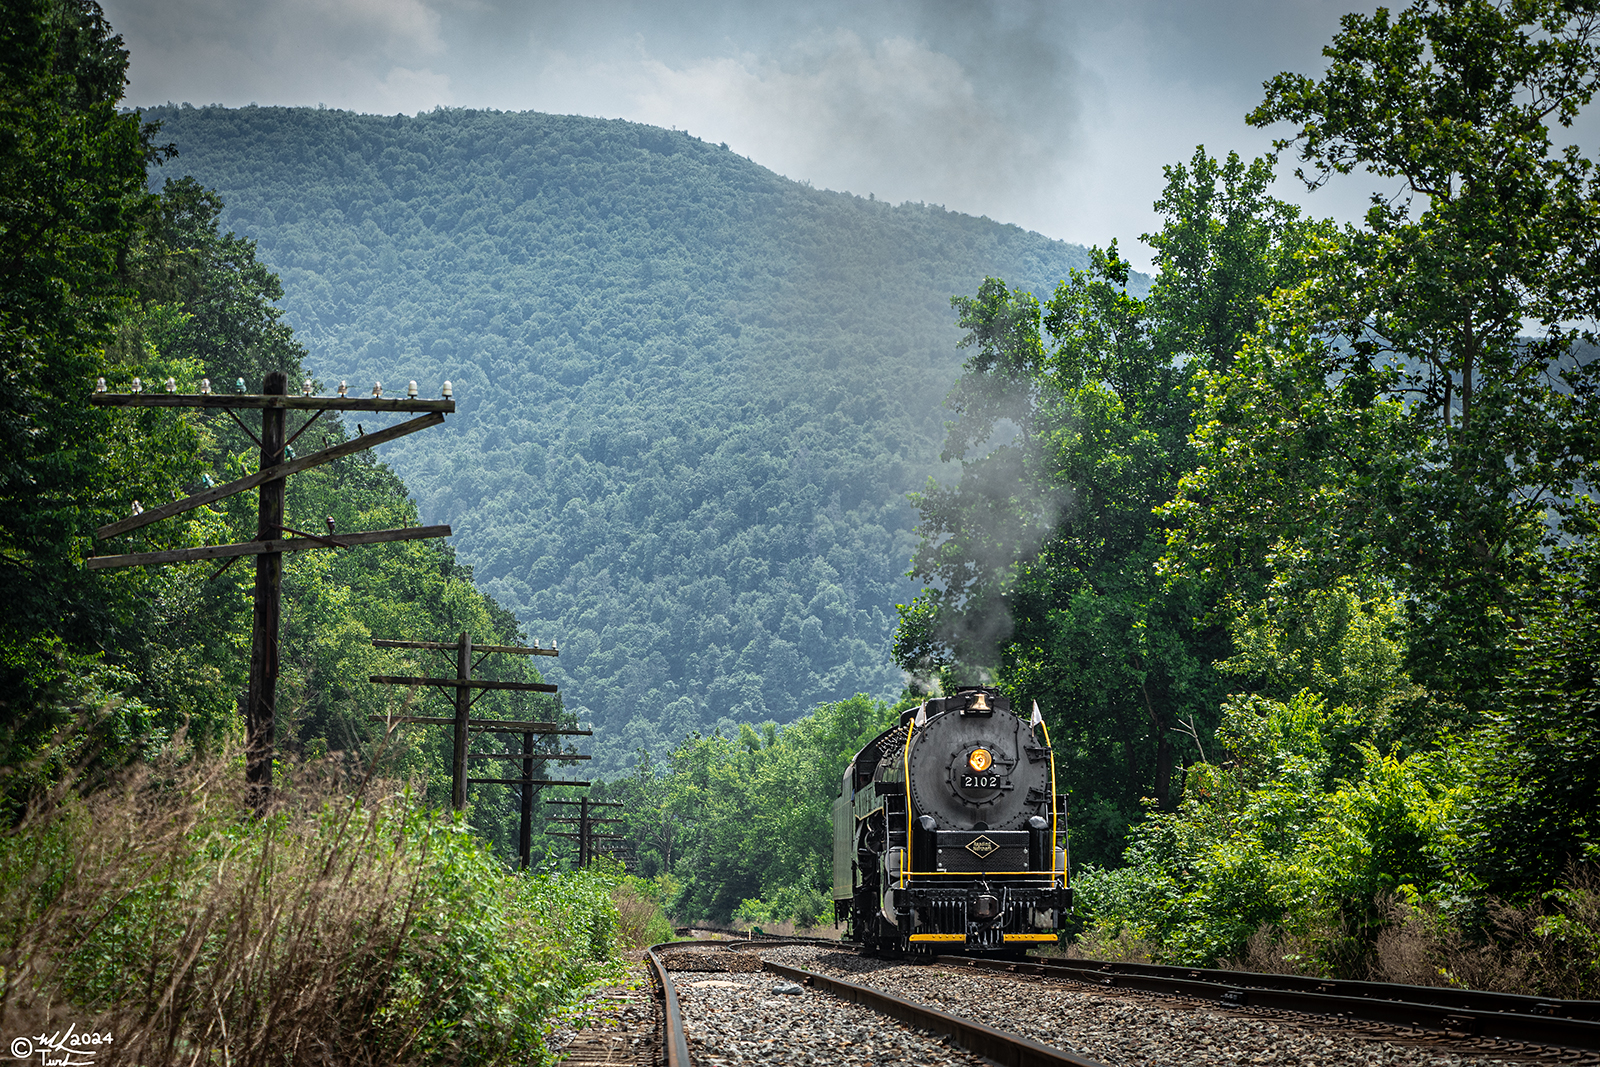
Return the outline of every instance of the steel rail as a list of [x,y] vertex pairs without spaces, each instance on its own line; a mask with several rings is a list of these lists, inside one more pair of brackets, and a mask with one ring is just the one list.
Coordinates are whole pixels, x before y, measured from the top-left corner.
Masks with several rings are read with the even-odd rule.
[[806,985],[819,988],[915,1027],[948,1036],[957,1045],[967,1051],[1007,1067],[1107,1067],[1102,1063],[1074,1052],[1050,1046],[896,996],[875,988],[838,978],[763,960],[763,968]]
[[656,950],[683,944],[683,942],[670,942],[653,946],[646,951],[646,956],[661,987],[663,998],[663,1027],[662,1042],[665,1067],[692,1067],[679,1002],[667,969]]
[[1600,1021],[1592,1017],[1600,1002],[1569,1001],[1478,991],[1367,982],[1352,982],[1246,972],[1093,961],[1060,960],[1016,962],[990,959],[937,956],[936,963],[1068,979],[1098,986],[1185,995],[1231,1007],[1247,1006],[1337,1016],[1401,1026],[1589,1050],[1600,1049]]
[[1339,995],[1382,1000],[1400,999],[1412,1002],[1457,1007],[1467,1010],[1483,1010],[1600,1021],[1600,1000],[1570,1000],[1446,987],[1426,986],[1215,969],[1120,962],[1057,960],[1040,959],[1032,962],[1058,966],[1091,967],[1100,972],[1127,973],[1215,981],[1257,988]]

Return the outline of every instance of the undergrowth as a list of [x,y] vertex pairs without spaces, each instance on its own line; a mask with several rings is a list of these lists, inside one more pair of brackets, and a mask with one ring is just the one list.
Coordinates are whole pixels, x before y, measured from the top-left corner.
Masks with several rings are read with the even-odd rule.
[[0,840],[0,1035],[47,1034],[70,1027],[112,1036],[99,1062],[138,1064],[483,1064],[548,1062],[542,1031],[553,1009],[607,967],[619,937],[614,874],[605,871],[523,876],[507,871],[459,818],[424,809],[410,791],[393,783],[335,781],[303,768],[277,792],[270,812],[255,818],[243,805],[240,758],[180,758],[175,751],[86,796],[60,787]]
[[[1416,904],[1386,892],[1375,899],[1371,911],[1384,917],[1378,925],[1357,931],[1325,921],[1288,929],[1284,924],[1264,923],[1244,941],[1241,952],[1215,959],[1215,966],[1257,972],[1357,979],[1584,1000],[1600,998],[1600,872],[1593,866],[1574,865],[1557,888],[1519,907],[1490,897],[1467,922],[1435,904]],[[1069,957],[1113,961],[1185,963],[1169,946],[1140,934],[1136,925],[1101,916],[1085,925],[1064,950]],[[1097,872],[1090,872],[1091,891],[1098,889]],[[1350,944],[1364,942],[1364,951],[1350,952]]]

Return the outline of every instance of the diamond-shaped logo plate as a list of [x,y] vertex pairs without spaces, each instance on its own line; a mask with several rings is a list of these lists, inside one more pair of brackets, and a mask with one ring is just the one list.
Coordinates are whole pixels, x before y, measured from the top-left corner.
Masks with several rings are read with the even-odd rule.
[[1001,847],[986,836],[980,836],[966,844],[966,848],[980,858],[986,857]]

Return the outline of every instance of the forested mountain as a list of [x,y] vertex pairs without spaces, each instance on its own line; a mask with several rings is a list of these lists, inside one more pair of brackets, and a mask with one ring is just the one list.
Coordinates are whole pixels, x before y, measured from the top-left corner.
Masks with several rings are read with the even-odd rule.
[[905,497],[938,468],[946,395],[961,366],[950,295],[971,292],[990,274],[1045,294],[1085,259],[1084,250],[984,218],[813,189],[687,134],[624,122],[524,113],[449,111],[391,118],[317,109],[166,107],[146,111],[180,152],[163,177],[194,176],[226,202],[225,226],[250,235],[284,282],[284,307],[317,377],[365,391],[379,378],[390,391],[412,379],[430,396],[449,378],[461,408],[448,433],[414,435],[383,453],[418,499],[423,521],[452,523],[456,549],[482,588],[515,612],[533,637],[562,643],[558,670],[567,707],[596,723],[596,770],[622,768],[640,746],[658,752],[696,727],[794,717],[822,701],[899,691],[903,678],[889,658],[896,603],[910,602],[914,514]]

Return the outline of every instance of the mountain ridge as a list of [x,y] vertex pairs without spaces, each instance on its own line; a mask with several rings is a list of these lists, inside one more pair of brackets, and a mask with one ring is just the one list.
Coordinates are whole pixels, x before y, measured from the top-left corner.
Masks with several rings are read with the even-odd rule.
[[391,389],[413,378],[430,395],[450,378],[458,401],[454,434],[416,435],[383,453],[417,498],[425,521],[451,521],[459,556],[538,639],[560,639],[559,681],[567,703],[596,725],[597,771],[624,770],[639,749],[658,755],[685,733],[746,721],[788,721],[821,701],[901,687],[887,654],[895,607],[916,592],[905,576],[915,515],[904,497],[940,469],[943,399],[963,360],[948,300],[994,274],[1043,294],[1086,258],[1083,249],[984,218],[810,188],[688,134],[617,120],[461,109],[387,118],[326,109],[146,108],[181,153],[160,178],[190,174],[223,195],[226,225],[251,238],[285,283],[284,307],[320,379],[364,390],[378,377]]

